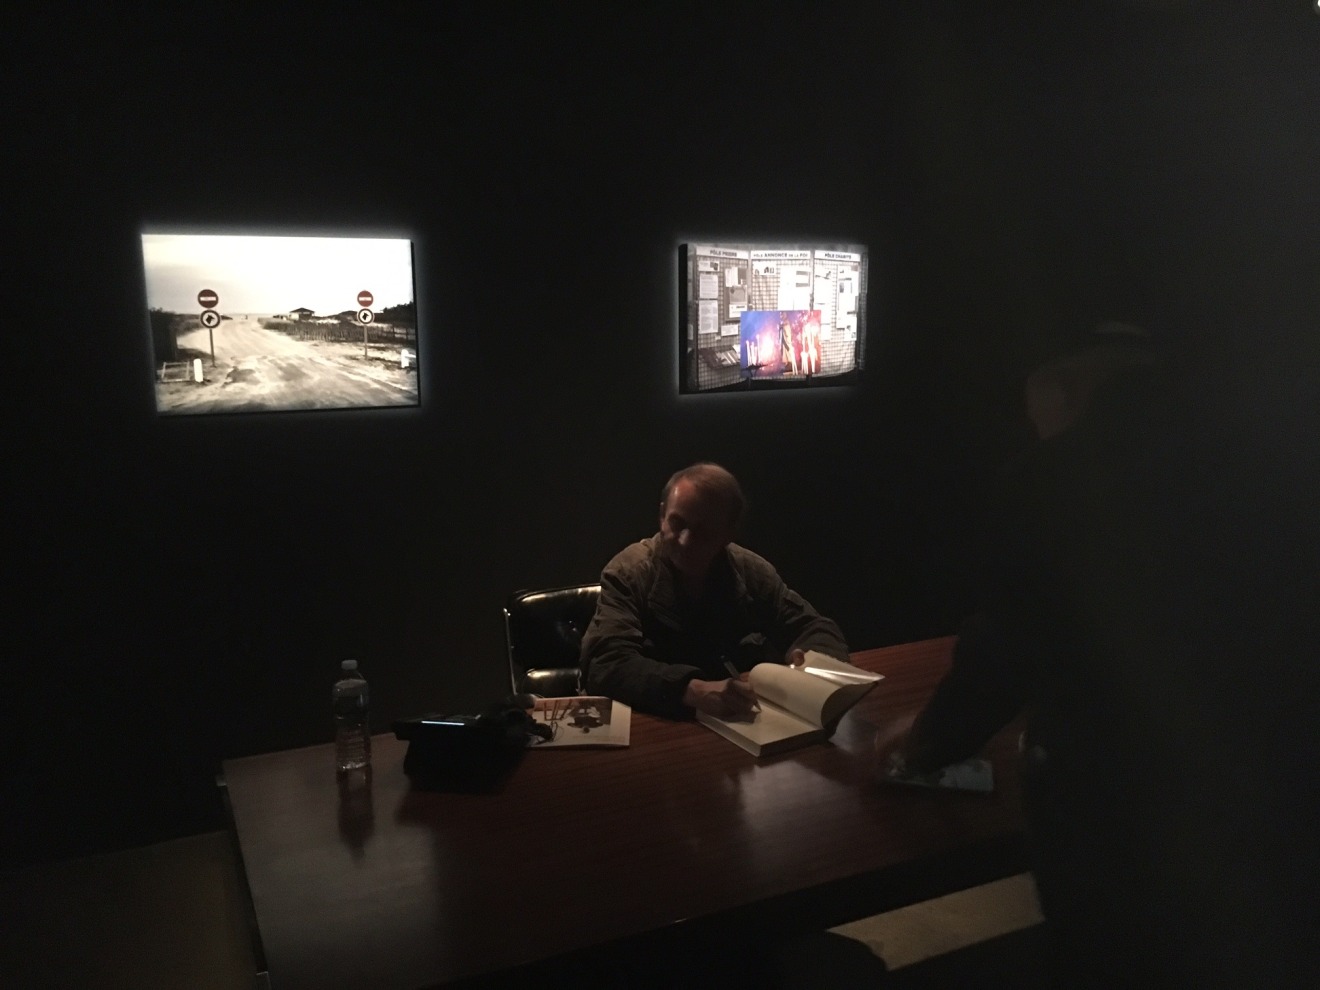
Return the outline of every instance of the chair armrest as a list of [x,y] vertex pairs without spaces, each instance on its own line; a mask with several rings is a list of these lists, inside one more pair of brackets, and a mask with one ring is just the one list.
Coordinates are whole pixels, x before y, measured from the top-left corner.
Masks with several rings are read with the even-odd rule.
[[523,679],[525,692],[548,697],[564,697],[579,694],[580,669],[576,667],[570,668],[546,668],[527,671]]

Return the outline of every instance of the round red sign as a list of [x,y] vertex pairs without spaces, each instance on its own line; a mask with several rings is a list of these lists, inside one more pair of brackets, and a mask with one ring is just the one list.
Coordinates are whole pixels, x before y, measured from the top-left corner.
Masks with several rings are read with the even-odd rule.
[[218,295],[215,291],[208,289],[204,289],[199,292],[197,299],[198,303],[203,307],[209,309],[215,307],[218,303]]
[[367,307],[371,306],[374,300],[373,294],[370,291],[364,290],[357,295],[357,301],[360,307]]

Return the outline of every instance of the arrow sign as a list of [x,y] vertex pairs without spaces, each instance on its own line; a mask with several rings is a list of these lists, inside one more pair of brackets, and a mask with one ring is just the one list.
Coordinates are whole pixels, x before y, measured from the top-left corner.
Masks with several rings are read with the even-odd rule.
[[364,290],[357,294],[357,302],[360,307],[370,307],[374,301],[374,296],[370,291]]
[[201,317],[201,323],[205,328],[212,329],[217,326],[221,322],[219,314],[213,310],[207,309],[202,312]]
[[197,299],[198,303],[205,309],[210,309],[214,307],[218,304],[218,295],[214,290],[204,289],[199,292]]
[[369,324],[374,320],[374,315],[371,309],[367,308],[361,308],[357,314],[357,319],[364,325]]

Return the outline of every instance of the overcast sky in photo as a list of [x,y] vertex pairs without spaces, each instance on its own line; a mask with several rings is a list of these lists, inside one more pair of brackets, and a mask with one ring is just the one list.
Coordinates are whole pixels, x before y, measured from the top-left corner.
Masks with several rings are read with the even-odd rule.
[[358,308],[357,294],[365,289],[374,295],[374,311],[413,301],[413,277],[410,241],[403,239],[221,235],[142,234],[148,306],[182,313],[201,311],[196,297],[202,289],[211,289],[219,295],[218,311],[227,314],[258,314],[285,313],[302,306],[324,316]]

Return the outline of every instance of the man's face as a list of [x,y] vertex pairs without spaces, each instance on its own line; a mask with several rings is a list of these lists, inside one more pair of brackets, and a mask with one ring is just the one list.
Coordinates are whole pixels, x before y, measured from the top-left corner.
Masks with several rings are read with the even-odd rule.
[[733,528],[727,507],[704,495],[685,479],[677,482],[671,490],[667,503],[660,507],[660,534],[662,550],[680,573],[687,577],[699,580],[705,576],[715,558],[732,540]]

